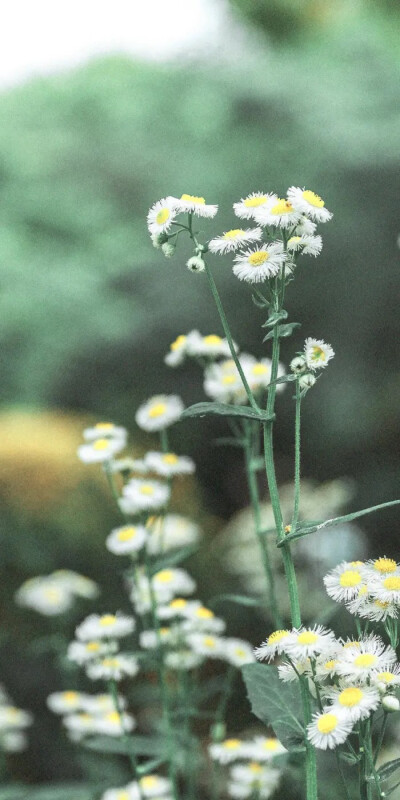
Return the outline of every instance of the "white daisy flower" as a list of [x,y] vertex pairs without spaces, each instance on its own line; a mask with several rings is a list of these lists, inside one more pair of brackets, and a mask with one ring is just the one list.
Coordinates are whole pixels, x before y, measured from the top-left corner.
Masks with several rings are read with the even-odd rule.
[[63,718],[62,722],[71,738],[73,741],[78,742],[85,736],[97,733],[96,724],[98,717],[97,715],[90,714],[86,712],[72,713]]
[[271,193],[253,192],[246,197],[241,199],[240,202],[234,203],[233,207],[235,215],[241,219],[250,219],[254,217],[255,211],[267,205],[273,196]]
[[318,625],[313,628],[308,628],[302,627],[298,629],[293,629],[291,635],[285,643],[284,648],[284,652],[294,660],[300,660],[308,658],[312,658],[329,649],[335,641],[334,633],[320,625]]
[[144,430],[151,432],[163,430],[173,424],[180,418],[184,408],[181,398],[175,395],[158,395],[152,397],[141,406],[136,413],[135,418],[137,425]]
[[[224,632],[226,627],[225,621],[220,618],[215,616],[214,612],[196,601],[187,602],[185,606],[181,605],[180,615],[183,619],[182,626],[183,631],[189,631],[206,632],[220,634]],[[177,606],[182,599],[178,598],[177,602],[172,601],[168,607],[177,609]]]
[[283,228],[295,227],[300,221],[301,215],[297,209],[295,209],[289,200],[285,198],[280,198],[276,195],[272,195],[266,205],[256,210],[254,217],[257,223],[263,226],[271,226]]
[[169,486],[159,481],[133,478],[122,488],[122,496],[118,502],[121,509],[124,513],[134,515],[161,509],[167,505],[170,497],[171,491]]
[[[82,699],[82,707],[87,713],[95,715],[103,715],[114,711],[115,709],[114,700],[110,694],[101,693],[99,694],[85,694]],[[120,709],[123,710],[127,708],[127,701],[125,697],[118,695],[118,704]]]
[[319,255],[322,249],[322,239],[320,235],[316,236],[304,234],[302,235],[295,235],[290,238],[287,243],[287,249],[290,254],[298,252],[305,255],[311,255],[315,257]]
[[363,563],[344,561],[328,573],[323,579],[328,595],[337,602],[347,602],[357,597],[361,589],[366,585],[362,569]]
[[386,689],[400,685],[400,664],[396,663],[391,665],[390,669],[377,672],[372,672],[370,678],[371,684],[380,688],[382,684]]
[[362,618],[377,622],[384,621],[388,618],[396,619],[398,616],[398,609],[395,603],[385,602],[375,598],[370,598],[367,594],[363,598],[354,600],[347,604],[346,607],[349,612]]
[[370,579],[369,586],[369,591],[371,596],[382,603],[396,604],[400,604],[400,569],[396,573],[384,574]]
[[152,518],[148,522],[149,538],[147,544],[147,551],[152,555],[158,554],[162,552],[166,552],[172,549],[184,547],[198,542],[201,534],[200,527],[186,517],[176,514],[167,514],[163,517]]
[[20,730],[16,730],[8,731],[7,730],[2,732],[1,740],[1,744],[2,748],[5,752],[14,753],[18,753],[23,751],[27,749],[28,745],[28,739],[24,732]]
[[322,683],[329,678],[333,678],[336,674],[336,668],[338,661],[338,656],[342,647],[338,642],[337,647],[318,656],[315,662],[315,674],[318,681]]
[[327,690],[325,695],[332,703],[331,709],[332,713],[336,713],[336,710],[343,710],[347,712],[352,722],[356,722],[360,720],[365,719],[378,707],[380,700],[379,693],[376,688],[368,686],[362,687],[358,685],[351,685],[340,688],[334,687]]
[[164,362],[171,367],[176,367],[181,365],[184,361],[186,357],[186,350],[187,336],[180,334],[170,345],[170,350],[164,358]]
[[180,636],[178,632],[175,628],[161,626],[157,631],[150,629],[141,631],[139,634],[139,641],[142,648],[148,650],[156,649],[159,645],[159,638],[162,645],[175,646]]
[[167,778],[154,774],[148,774],[140,779],[139,783],[142,793],[145,798],[151,798],[155,797],[159,798],[171,792],[171,783]]
[[190,457],[184,456],[179,456],[171,452],[165,453],[150,451],[144,456],[144,462],[148,470],[157,474],[158,476],[167,478],[175,476],[188,475],[195,473],[195,466],[194,462]]
[[189,650],[178,650],[176,651],[167,652],[164,657],[164,662],[167,667],[172,670],[178,671],[195,669],[203,663],[203,657]]
[[235,251],[249,242],[258,241],[262,238],[262,233],[261,228],[257,227],[252,229],[234,229],[224,232],[222,236],[216,237],[209,242],[209,250],[214,253],[218,253],[222,254]]
[[240,799],[256,795],[264,800],[270,797],[275,790],[279,782],[280,776],[280,771],[264,764],[263,766],[257,762],[251,762],[247,764],[238,764],[233,766],[230,771],[230,776],[231,780],[228,786],[228,790],[232,797]]
[[74,603],[74,595],[63,583],[56,580],[52,580],[50,576],[38,576],[25,582],[16,593],[15,598],[18,605],[26,607],[46,616],[56,616],[64,613],[72,608]]
[[371,559],[365,562],[364,569],[365,572],[368,576],[373,577],[385,575],[395,574],[400,572],[400,565],[393,559],[384,556],[376,559]]
[[240,759],[247,758],[247,743],[237,738],[230,738],[218,743],[213,743],[209,745],[208,749],[211,759],[221,764],[228,764]]
[[126,444],[128,433],[124,427],[115,425],[115,424],[108,422],[100,422],[91,427],[84,430],[83,435],[84,440],[88,442],[92,442],[102,438],[109,439],[118,439],[124,442],[124,446]]
[[258,736],[252,741],[244,742],[245,756],[253,761],[260,762],[270,762],[275,757],[288,752],[287,750],[276,737],[270,737]]
[[[245,376],[252,391],[256,392],[267,389],[270,382],[272,361],[268,358],[260,359],[259,361],[249,354],[242,354],[240,360]],[[285,368],[282,363],[279,362],[277,376],[280,377],[285,374]],[[281,391],[284,389],[284,385],[277,385],[277,391]]]
[[113,788],[109,789],[102,795],[101,800],[140,800],[140,795],[139,791],[136,787],[132,789],[132,785],[128,785],[118,788]]
[[245,664],[252,663],[255,661],[254,650],[251,644],[244,640],[233,638],[225,638],[225,660],[232,665],[238,667],[238,668]]
[[9,729],[16,729],[29,727],[33,722],[33,716],[30,712],[23,710],[11,705],[6,705],[4,706],[0,706],[0,730]]
[[328,222],[332,217],[332,213],[325,208],[325,204],[320,196],[311,191],[292,186],[288,190],[287,195],[289,200],[295,209],[301,213],[306,215],[317,222]]
[[180,593],[178,594],[188,595],[195,591],[196,587],[196,584],[187,571],[179,568],[167,568],[155,573],[152,578],[152,584],[156,593],[160,590],[169,589],[167,590],[172,594]]
[[60,585],[62,585],[75,595],[87,599],[93,599],[99,596],[99,588],[95,582],[89,578],[71,570],[61,569],[53,572],[49,577],[50,580],[55,581]]
[[354,724],[346,711],[332,711],[327,707],[322,712],[314,715],[312,721],[307,727],[307,737],[312,744],[319,749],[333,749],[344,742],[352,730]]
[[[194,610],[201,608],[201,602],[197,600],[188,600],[182,597],[176,597],[166,605],[158,607],[158,616],[160,620],[164,620],[176,618],[185,618],[186,615],[190,615],[194,613]],[[209,613],[213,616],[213,611]]]
[[317,340],[310,337],[306,339],[304,348],[305,356],[308,368],[314,371],[320,368],[326,367],[328,363],[334,356],[334,352],[331,346],[322,340]]
[[135,620],[131,617],[119,613],[115,614],[106,613],[102,615],[96,614],[92,614],[85,618],[81,624],[76,629],[75,633],[78,640],[85,641],[122,638],[132,633],[135,627]]
[[276,243],[266,244],[261,243],[256,249],[251,249],[237,255],[234,260],[233,272],[239,279],[251,283],[258,283],[277,275],[284,263],[286,258],[282,242],[274,242]]
[[184,212],[193,213],[200,217],[213,218],[217,213],[218,209],[218,205],[214,205],[206,204],[204,198],[185,194],[183,194],[180,199],[174,198],[174,204],[175,210],[179,213]]
[[337,668],[337,674],[354,680],[365,681],[369,678],[372,673],[380,672],[390,668],[394,663],[396,659],[395,651],[390,646],[386,646],[380,638],[372,635],[355,643],[348,643],[349,647],[345,645],[338,661]]
[[106,540],[106,546],[108,550],[116,555],[122,555],[136,553],[141,550],[147,540],[148,534],[146,528],[142,525],[125,525],[120,527],[113,529]]
[[86,668],[86,673],[90,679],[95,680],[101,679],[106,680],[112,680],[119,681],[126,677],[134,677],[137,673],[139,669],[137,660],[134,656],[127,654],[119,653],[116,655],[109,655],[99,661],[91,662],[87,663]]
[[169,196],[155,203],[149,210],[147,218],[147,223],[148,229],[151,234],[165,233],[169,231],[172,223],[176,219],[175,198]]
[[[215,400],[226,403],[235,402],[245,402],[246,396],[241,380],[233,359],[229,359],[219,363],[214,363],[207,367],[204,374],[204,383],[203,385],[205,394]],[[242,357],[238,358],[242,366]]]
[[49,695],[46,700],[48,708],[54,713],[59,714],[66,714],[78,711],[84,708],[83,693],[73,690],[68,690],[61,692],[56,692]]
[[[227,340],[215,334],[202,335],[196,329],[187,334],[187,344],[186,349],[187,355],[196,358],[208,358],[212,359],[230,356],[230,349]],[[238,350],[238,345],[234,342],[234,346],[236,353]]]
[[309,218],[305,216],[301,216],[300,221],[298,222],[294,231],[294,235],[298,235],[302,236],[304,235],[309,236],[313,236],[317,228],[316,223],[312,222]]
[[288,662],[284,662],[278,666],[279,678],[284,682],[293,682],[298,680],[298,676],[301,675],[312,676],[312,671],[310,658]]
[[100,716],[94,717],[94,732],[103,735],[114,736],[119,737],[125,733],[132,731],[136,726],[136,722],[132,715],[126,713],[120,714],[114,710]]
[[224,659],[225,657],[225,639],[208,633],[203,634],[199,633],[192,633],[187,635],[187,642],[194,652],[202,656],[211,658]]
[[281,655],[284,651],[286,642],[289,641],[292,632],[286,629],[281,630],[276,630],[269,635],[266,641],[256,648],[254,652],[257,660],[263,661],[261,660],[272,661],[277,655]]
[[100,463],[111,460],[115,455],[125,448],[125,440],[118,438],[113,438],[101,437],[103,438],[98,438],[91,442],[78,447],[77,454],[79,458],[82,462],[87,464],[96,463]]
[[86,642],[74,641],[69,644],[67,651],[67,658],[81,666],[102,656],[109,655],[117,650],[117,644],[113,642],[104,642],[96,640],[92,640]]

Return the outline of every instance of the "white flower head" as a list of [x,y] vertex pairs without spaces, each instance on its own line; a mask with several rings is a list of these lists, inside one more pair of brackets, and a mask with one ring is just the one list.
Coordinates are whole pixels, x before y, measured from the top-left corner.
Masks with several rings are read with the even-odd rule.
[[12,705],[6,705],[4,706],[0,706],[0,731],[22,729],[29,727],[33,721],[33,717],[31,713],[25,710],[16,707]]
[[100,463],[111,460],[117,454],[123,450],[125,446],[125,441],[121,438],[117,438],[101,437],[80,446],[77,451],[78,457],[82,462],[87,464],[96,463]]
[[231,780],[228,786],[228,791],[231,796],[238,799],[252,797],[255,793],[260,799],[265,800],[273,794],[278,784],[280,776],[280,771],[265,764],[259,764],[256,760],[245,764],[238,764],[233,766],[230,771],[230,776]]
[[239,668],[240,667],[245,664],[252,663],[255,661],[254,649],[250,643],[244,640],[233,638],[225,638],[225,658],[228,663]]
[[365,589],[365,580],[362,569],[364,562],[351,562],[343,561],[323,578],[328,595],[337,602],[347,602],[359,596],[360,590]]
[[180,199],[173,198],[175,210],[179,213],[184,212],[196,214],[198,216],[208,218],[214,218],[218,210],[218,205],[206,204],[204,197],[193,196],[187,194],[183,194]]
[[332,213],[325,208],[325,204],[321,197],[312,191],[293,186],[289,188],[287,193],[288,199],[294,208],[302,214],[306,215],[316,222],[328,222],[332,217]]
[[283,648],[285,653],[290,656],[291,659],[296,660],[312,658],[328,650],[335,641],[333,632],[319,625],[312,628],[307,628],[303,627],[291,630],[291,635],[285,643]]
[[86,664],[86,673],[90,679],[95,680],[101,679],[119,681],[127,677],[134,677],[137,673],[139,669],[137,659],[132,655],[121,653],[114,655],[109,655],[101,659]]
[[149,232],[152,234],[166,233],[170,228],[175,219],[176,215],[175,204],[174,205],[175,198],[169,196],[155,203],[149,210],[147,218],[147,224]]
[[99,422],[93,426],[84,430],[83,435],[84,440],[88,442],[92,442],[98,439],[118,439],[124,442],[124,447],[127,440],[127,431],[124,427],[115,425],[115,424],[108,422]]
[[320,235],[316,236],[308,234],[301,235],[295,235],[290,238],[287,243],[287,248],[290,254],[298,252],[305,255],[310,255],[315,257],[319,255],[322,249],[322,239]]
[[314,235],[317,227],[316,223],[312,222],[307,216],[301,216],[300,220],[297,224],[294,231],[294,235],[304,236],[302,235],[310,236]]
[[197,543],[201,534],[199,526],[189,519],[183,516],[176,514],[165,514],[167,515],[151,518],[147,523],[149,534],[149,538],[147,544],[147,551],[152,555],[158,554],[163,552]]
[[265,244],[261,243],[256,249],[251,249],[237,255],[234,260],[233,273],[241,280],[251,283],[257,283],[262,282],[278,274],[285,261],[286,256],[281,241],[269,244]]
[[258,209],[265,207],[273,196],[271,193],[253,192],[246,197],[241,199],[240,202],[234,203],[233,207],[235,215],[241,219],[252,219]]
[[179,649],[179,650],[167,652],[164,657],[164,664],[170,669],[176,671],[186,671],[194,669],[201,665],[203,661],[203,657],[191,651],[186,649],[185,650]]
[[144,430],[151,432],[163,430],[173,424],[180,418],[184,408],[181,398],[175,395],[158,395],[152,397],[141,406],[136,413],[135,418],[137,425]]
[[371,559],[365,562],[364,567],[364,571],[368,577],[373,577],[385,575],[395,574],[400,572],[400,565],[393,559],[384,556],[376,559]]
[[153,451],[148,451],[144,458],[144,462],[149,472],[152,472],[161,477],[169,478],[174,476],[189,475],[195,473],[195,466],[194,462],[190,457],[184,456],[179,456],[171,452],[164,453]]
[[190,257],[186,263],[187,268],[192,272],[197,273],[202,273],[205,269],[205,263],[202,257],[198,255]]
[[116,555],[134,554],[140,551],[146,542],[148,535],[146,528],[142,525],[124,525],[112,530],[106,540],[106,546],[108,550]]
[[181,365],[184,361],[186,357],[186,353],[187,335],[180,334],[170,345],[169,351],[164,358],[164,362],[171,367],[177,367]]
[[64,690],[66,691],[52,693],[47,698],[47,706],[53,713],[60,714],[67,714],[82,710],[84,707],[84,694],[75,690]]
[[99,589],[97,584],[92,579],[68,569],[61,569],[55,571],[49,575],[49,580],[56,582],[59,585],[63,586],[74,595],[87,599],[93,599],[99,596]]
[[207,633],[204,634],[200,633],[191,633],[187,635],[187,643],[194,652],[204,657],[220,659],[225,660],[225,640],[221,637]]
[[[103,715],[111,712],[115,710],[114,700],[110,694],[101,693],[99,694],[85,694],[82,699],[82,707],[88,714],[99,715]],[[125,710],[127,706],[127,702],[126,698],[118,694],[118,705],[121,710]]]
[[213,743],[209,745],[208,749],[211,759],[221,764],[228,764],[247,757],[247,743],[237,738],[230,738],[218,743]]
[[132,715],[125,713],[120,714],[115,711],[110,711],[103,715],[96,716],[93,721],[93,732],[97,733],[101,735],[120,737],[125,733],[132,731],[136,726],[135,718]]
[[371,597],[367,593],[361,597],[354,600],[346,604],[347,610],[351,613],[362,618],[377,622],[384,621],[388,618],[396,619],[398,616],[398,607],[394,602],[384,601]]
[[171,783],[167,778],[154,774],[149,774],[142,777],[139,782],[142,793],[145,798],[161,797],[171,792]]
[[277,756],[287,753],[286,749],[276,737],[256,736],[253,741],[244,742],[245,752],[247,758],[257,762],[270,762]]
[[171,595],[176,594],[189,595],[196,590],[196,584],[187,571],[180,568],[166,568],[154,574],[152,578],[152,585],[156,593],[159,591],[167,590]]
[[400,685],[400,663],[396,663],[391,665],[390,669],[383,670],[379,672],[372,672],[370,678],[371,684],[380,688],[383,686],[385,690],[396,687]]
[[283,229],[292,228],[300,222],[301,215],[297,209],[295,209],[289,200],[285,198],[280,198],[276,195],[272,195],[266,205],[256,210],[254,217],[258,225],[267,226],[279,227]]
[[[204,388],[205,394],[215,400],[226,403],[233,402],[245,402],[246,397],[238,370],[233,359],[228,359],[222,362],[209,365],[206,369],[204,375]],[[242,366],[242,357],[238,358]]]
[[380,672],[390,668],[395,663],[396,655],[393,649],[389,646],[386,647],[382,640],[377,636],[373,635],[362,639],[358,642],[350,643],[344,646],[339,658],[337,666],[337,675],[348,677],[351,680],[363,682],[367,681],[372,673]]
[[[270,382],[272,361],[268,358],[264,358],[258,361],[255,357],[245,353],[240,356],[240,362],[249,385],[252,391],[256,393],[267,388]],[[279,361],[277,375],[280,377],[285,374],[285,368]],[[277,391],[283,391],[284,385],[277,385]]]
[[180,615],[183,619],[182,626],[182,631],[205,632],[219,634],[224,633],[226,626],[225,621],[220,618],[215,616],[214,612],[197,601],[187,601],[185,604],[183,598],[178,598],[169,604],[169,609]]
[[371,596],[382,603],[396,604],[400,605],[400,568],[395,573],[385,574],[371,578],[369,585],[369,591]]
[[307,727],[307,737],[316,748],[321,749],[333,749],[344,742],[352,730],[354,724],[347,712],[338,710],[334,712],[327,706],[322,713],[315,714],[312,721]]
[[70,589],[62,582],[55,580],[50,576],[38,576],[25,581],[15,595],[16,602],[20,605],[31,609],[45,616],[55,616],[60,615],[71,609],[74,603],[74,595]]
[[78,640],[83,642],[92,640],[117,639],[124,637],[132,633],[135,627],[135,621],[132,617],[117,613],[117,614],[106,613],[102,615],[96,614],[92,614],[85,618],[82,623],[78,626],[75,633]]
[[277,655],[281,655],[285,650],[285,645],[289,640],[291,635],[291,631],[286,629],[280,629],[272,632],[264,643],[255,649],[255,655],[258,660],[272,661]]
[[117,648],[116,642],[107,642],[96,640],[91,640],[84,642],[78,641],[74,641],[69,644],[67,652],[67,658],[79,665],[83,665],[98,658],[115,652]]
[[259,241],[262,237],[262,233],[261,228],[256,227],[252,229],[234,229],[224,232],[222,236],[216,237],[209,242],[209,248],[211,252],[222,254],[235,251],[250,242]]
[[[209,334],[203,337],[197,330],[193,330],[187,335],[186,346],[186,352],[188,356],[196,358],[204,358],[208,359],[225,358],[230,356],[230,349],[227,340],[215,334]],[[238,347],[234,342],[235,351],[237,352]]]
[[304,349],[307,365],[310,370],[314,371],[320,368],[326,367],[328,363],[334,356],[333,348],[322,340],[317,340],[310,337],[306,339]]
[[140,800],[140,794],[138,790],[136,784],[134,787],[130,784],[119,788],[113,788],[109,789],[102,795],[101,800]]
[[376,688],[369,686],[347,685],[344,687],[335,687],[327,690],[325,695],[332,703],[331,709],[334,714],[338,710],[347,712],[353,723],[366,718],[378,707],[380,700],[379,692]]
[[145,512],[158,511],[166,506],[169,500],[171,491],[169,486],[159,481],[135,478],[133,478],[122,488],[122,497],[118,500],[121,510],[126,514],[136,515]]

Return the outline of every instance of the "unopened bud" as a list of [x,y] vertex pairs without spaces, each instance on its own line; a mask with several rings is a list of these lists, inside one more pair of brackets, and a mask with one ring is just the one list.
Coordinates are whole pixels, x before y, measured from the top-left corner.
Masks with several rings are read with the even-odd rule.
[[382,681],[379,681],[377,684],[377,688],[379,692],[380,695],[382,696],[386,694],[388,687],[386,683]]
[[205,267],[205,264],[203,260],[200,256],[192,256],[187,262],[187,266],[190,271],[195,272],[200,272],[204,271]]
[[213,725],[211,729],[211,737],[214,742],[220,742],[224,740],[226,736],[226,725],[222,722],[218,722]]
[[305,372],[306,372],[307,367],[306,360],[304,356],[297,356],[291,361],[290,366],[291,370],[296,374],[301,374]]
[[400,703],[397,697],[391,695],[387,695],[382,698],[382,706],[385,711],[389,713],[392,713],[400,710]]
[[299,381],[299,385],[301,389],[308,389],[314,386],[316,380],[315,376],[311,373],[308,373],[301,375]]
[[157,232],[158,233],[154,233],[151,235],[151,239],[153,246],[157,249],[161,249],[161,246],[168,241],[168,237],[165,233],[161,233]]
[[208,250],[208,246],[203,244],[198,244],[196,247],[196,252],[197,254],[201,254],[207,252]]
[[172,257],[174,254],[176,249],[175,245],[172,244],[168,242],[167,242],[163,244],[162,243],[161,249],[164,255],[168,258]]

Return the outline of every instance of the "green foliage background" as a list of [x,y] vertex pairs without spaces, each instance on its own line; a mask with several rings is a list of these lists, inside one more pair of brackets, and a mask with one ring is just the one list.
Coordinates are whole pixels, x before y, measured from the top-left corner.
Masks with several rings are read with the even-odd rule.
[[[300,275],[289,291],[288,308],[303,327],[284,345],[287,362],[309,334],[331,341],[337,356],[305,406],[303,455],[304,475],[318,480],[347,474],[356,480],[357,507],[398,497],[399,402],[398,347],[398,211],[400,62],[395,13],[390,4],[364,4],[351,16],[319,14],[316,3],[265,4],[234,0],[233,5],[258,25],[229,57],[201,63],[142,64],[120,57],[99,59],[72,73],[36,80],[0,96],[0,396],[3,406],[23,405],[83,412],[112,419],[133,429],[136,404],[156,391],[180,391],[188,404],[203,399],[200,380],[193,368],[177,374],[163,366],[163,354],[177,334],[197,327],[203,332],[220,331],[203,277],[190,274],[185,267],[186,249],[169,261],[151,247],[144,220],[151,203],[168,194],[195,193],[221,205],[218,217],[203,227],[206,237],[232,226],[232,202],[259,188],[284,192],[288,185],[306,185],[322,195],[335,217],[323,230],[324,250],[319,260],[305,259]],[[177,434],[182,449],[190,435],[192,455],[198,460],[202,497],[212,512],[224,517],[246,503],[240,462],[204,444],[206,431],[216,433],[219,422],[185,423]],[[64,554],[70,565],[93,573],[100,568],[100,538],[89,548],[69,550],[72,522],[57,519],[58,548],[36,552],[36,561],[27,560],[24,534],[10,546],[15,530],[30,526],[5,510],[0,521],[7,534],[3,563],[35,563],[35,571],[61,565]],[[232,277],[230,258],[216,259],[214,270],[236,338],[242,348],[263,356],[260,312],[251,303],[249,291]],[[292,478],[292,407],[289,391],[283,398],[277,438],[278,475],[283,481]],[[389,511],[365,524],[371,535],[371,555],[386,550],[395,556],[396,512]],[[68,773],[66,760],[57,766],[48,728],[50,757],[14,770],[40,781]],[[17,646],[15,688],[20,691],[27,679]],[[44,695],[57,677],[44,671],[35,686]],[[18,570],[14,569],[2,585],[6,596],[14,587]],[[11,670],[4,654],[0,660],[11,681]],[[109,598],[119,597],[114,585]]]

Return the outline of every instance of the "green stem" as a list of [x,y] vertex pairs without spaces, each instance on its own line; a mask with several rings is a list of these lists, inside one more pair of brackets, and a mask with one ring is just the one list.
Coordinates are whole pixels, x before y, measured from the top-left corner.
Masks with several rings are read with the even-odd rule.
[[374,765],[376,765],[379,756],[385,733],[387,724],[388,714],[385,710],[383,718],[382,724],[376,748],[374,759]]
[[[252,442],[253,432],[253,426],[251,422],[248,424],[245,420],[245,445],[244,449],[247,481],[254,521],[256,535],[259,542],[265,575],[267,580],[268,589],[269,607],[275,629],[280,629],[283,625],[277,602],[276,594],[274,573],[272,568],[268,551],[268,544],[267,537],[262,525],[259,493],[257,479],[256,475],[252,466],[253,452]],[[258,423],[257,425],[257,436],[258,434]]]
[[143,800],[143,795],[140,782],[137,759],[130,745],[128,732],[124,729],[123,718],[123,709],[122,709],[119,701],[118,690],[115,680],[111,679],[108,683],[110,694],[112,698],[115,710],[119,716],[121,721],[122,735],[122,740],[126,748],[126,753],[129,758],[134,778],[138,785],[140,800]]
[[[306,760],[306,796],[307,800],[318,800],[317,779],[316,752],[314,747],[305,736]],[[304,676],[300,676],[300,687],[305,727],[311,722],[311,708],[309,691],[307,684],[307,680]]]
[[291,532],[295,532],[297,525],[299,515],[300,495],[300,455],[301,433],[301,393],[298,377],[296,380],[296,400],[295,423],[295,461],[294,484],[294,508],[291,527]]

